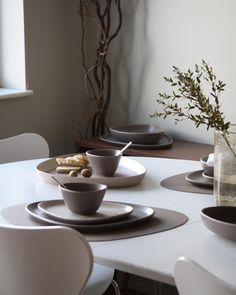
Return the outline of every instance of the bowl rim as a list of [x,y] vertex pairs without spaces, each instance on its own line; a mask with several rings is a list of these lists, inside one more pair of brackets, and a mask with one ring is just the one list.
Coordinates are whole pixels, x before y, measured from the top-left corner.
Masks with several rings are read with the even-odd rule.
[[[91,149],[85,152],[87,156],[98,157],[117,157],[121,156],[120,150],[119,149],[111,148],[103,148],[99,149]],[[104,155],[94,154],[98,151],[114,151],[117,153],[113,155]]]
[[[234,228],[236,227],[236,223],[232,223],[230,222],[224,221],[214,218],[210,216],[203,211],[208,210],[214,210],[214,208],[223,208],[227,210],[229,208],[231,208],[232,211],[233,206],[212,206],[210,207],[206,207],[201,210],[201,217],[202,215],[204,219],[205,218],[211,221],[213,221],[221,225],[229,226],[230,227],[234,227]],[[236,206],[235,209],[236,211]]]
[[69,192],[86,193],[91,193],[100,191],[107,190],[107,185],[101,183],[79,182],[67,182],[62,184],[66,185],[64,186],[71,184],[75,185],[78,184],[84,186],[89,186],[94,188],[90,190],[75,190],[67,188],[65,188],[61,185],[59,185],[59,186],[62,191]]
[[202,176],[208,179],[214,180],[212,179],[214,179],[214,175],[209,175],[205,169],[202,173]]
[[[155,134],[163,134],[164,132],[164,130],[160,127],[157,126],[153,124],[128,124],[126,125],[118,125],[109,127],[109,130],[115,132],[122,134],[142,135],[146,135],[150,134],[154,135]],[[145,126],[154,127],[155,130],[144,132],[138,132],[131,131],[119,130],[119,128],[124,127],[132,127],[135,126]]]

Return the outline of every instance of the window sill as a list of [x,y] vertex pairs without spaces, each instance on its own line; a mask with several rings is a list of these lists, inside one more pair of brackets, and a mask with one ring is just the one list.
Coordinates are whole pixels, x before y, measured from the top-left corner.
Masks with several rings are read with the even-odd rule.
[[33,90],[24,90],[16,89],[4,88],[0,88],[0,100],[6,99],[10,99],[20,97],[31,96],[33,94]]

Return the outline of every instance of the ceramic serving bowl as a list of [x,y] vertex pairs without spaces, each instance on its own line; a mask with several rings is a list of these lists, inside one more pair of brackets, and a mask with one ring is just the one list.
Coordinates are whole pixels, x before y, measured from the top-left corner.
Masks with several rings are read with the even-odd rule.
[[200,160],[202,167],[204,171],[204,176],[209,177],[207,176],[212,177],[214,176],[214,166],[207,163],[208,157],[209,156],[203,156],[205,157],[201,157]]
[[214,207],[209,207],[202,209],[201,213],[201,217],[204,223],[208,229],[220,236],[224,237],[224,238],[236,241],[236,207],[226,206],[216,206]]
[[90,165],[95,173],[99,175],[106,176],[114,176],[115,173],[119,165],[119,164],[122,154],[120,150],[114,149],[93,149],[95,150],[90,150],[86,152],[87,157]]
[[107,186],[103,184],[93,183],[83,183],[64,183],[65,189],[61,184],[59,187],[61,191],[66,207],[71,211],[78,214],[85,215],[89,215],[94,213],[98,210],[102,203],[107,187]]
[[154,125],[144,124],[137,124],[135,125],[123,125],[111,127],[109,129],[112,136],[119,140],[123,142],[127,142],[131,141],[135,144],[155,144],[161,139],[164,134],[164,131],[160,128]]

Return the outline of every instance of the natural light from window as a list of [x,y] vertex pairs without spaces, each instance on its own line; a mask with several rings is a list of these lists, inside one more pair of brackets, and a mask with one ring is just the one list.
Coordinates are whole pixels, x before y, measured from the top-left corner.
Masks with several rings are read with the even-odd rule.
[[24,0],[0,0],[0,98],[6,98],[32,94],[32,91],[27,91],[26,78],[25,46],[25,37],[24,14]]

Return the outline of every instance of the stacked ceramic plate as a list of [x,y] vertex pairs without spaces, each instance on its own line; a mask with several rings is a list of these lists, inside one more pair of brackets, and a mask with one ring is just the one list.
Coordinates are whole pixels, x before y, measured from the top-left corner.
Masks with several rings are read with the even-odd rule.
[[70,211],[65,205],[63,199],[58,199],[56,200],[51,200],[31,203],[26,205],[25,209],[31,216],[39,221],[42,221],[48,224],[55,225],[59,225],[72,227],[84,232],[93,231],[104,230],[131,225],[141,222],[150,218],[154,215],[154,211],[152,208],[134,204],[118,203],[120,202],[103,201],[101,206],[96,213],[89,215],[82,215],[76,214]]
[[210,166],[207,164],[208,156],[207,156],[200,158],[200,162],[201,164],[203,169],[201,170],[195,171],[190,173],[186,176],[186,180],[194,185],[204,187],[214,188],[213,187],[214,178],[213,173],[213,166]]
[[171,146],[173,142],[172,138],[166,135],[162,129],[154,125],[144,124],[138,124],[134,125],[126,125],[114,126],[109,128],[110,134],[100,136],[100,139],[106,142],[124,146],[128,142],[132,141],[131,148],[154,149],[160,149],[165,148]]
[[198,171],[194,171],[186,175],[186,180],[192,184],[201,187],[206,187],[213,188],[213,177],[209,177],[204,174],[204,170],[196,170]]

